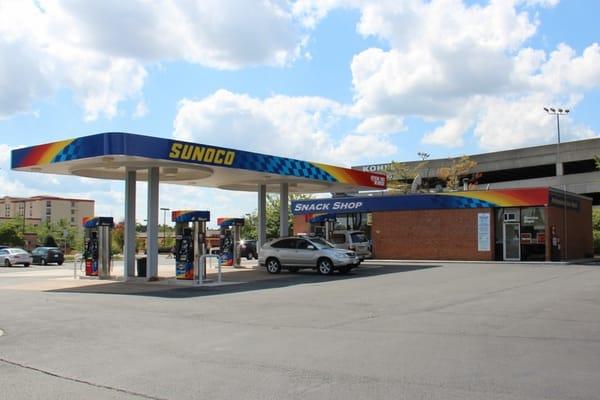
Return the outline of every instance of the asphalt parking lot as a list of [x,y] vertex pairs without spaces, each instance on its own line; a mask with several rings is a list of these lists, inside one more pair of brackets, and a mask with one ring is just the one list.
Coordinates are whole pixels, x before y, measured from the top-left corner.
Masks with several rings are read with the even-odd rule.
[[373,265],[362,267],[347,276],[322,277],[313,272],[270,276],[262,271],[244,270],[227,272],[226,278],[238,283],[220,287],[200,288],[118,283],[91,284],[72,280],[69,267],[0,268],[0,366],[0,399],[233,399],[600,399],[600,266],[552,265],[405,263],[396,265]]

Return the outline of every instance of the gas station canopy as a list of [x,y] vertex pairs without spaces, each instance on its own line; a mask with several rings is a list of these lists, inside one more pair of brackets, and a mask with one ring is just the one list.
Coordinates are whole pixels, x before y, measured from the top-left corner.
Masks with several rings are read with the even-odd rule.
[[125,133],[102,133],[88,136],[13,150],[12,155],[12,170],[106,179],[125,180],[127,170],[137,170],[137,180],[148,180],[148,168],[158,167],[160,181],[165,183],[218,188],[227,190],[256,191],[259,185],[266,185],[267,191],[278,192],[281,184],[288,184],[289,191],[299,193],[343,192],[386,188],[386,179],[383,175],[318,163],[176,140]]
[[288,221],[288,192],[306,193],[343,192],[386,188],[386,179],[384,175],[311,162],[183,141],[124,133],[102,133],[94,135],[12,150],[12,170],[125,181],[124,278],[134,277],[136,232],[136,181],[148,181],[147,204],[147,280],[156,280],[158,272],[158,232],[159,182],[233,190],[257,192],[258,196],[258,247],[266,241],[266,191],[279,192],[280,200],[280,232],[285,236],[289,230]]

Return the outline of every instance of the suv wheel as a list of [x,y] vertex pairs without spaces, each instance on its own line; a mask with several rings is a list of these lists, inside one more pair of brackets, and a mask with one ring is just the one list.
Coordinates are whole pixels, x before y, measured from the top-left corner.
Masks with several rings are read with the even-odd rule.
[[333,264],[331,260],[327,258],[320,258],[317,264],[317,268],[320,274],[325,275],[329,275],[333,273],[334,272],[334,268]]
[[275,258],[270,258],[266,260],[266,268],[269,273],[273,274],[277,274],[281,272],[281,265],[279,261]]
[[42,258],[41,260],[41,264],[45,266],[46,264],[47,266],[47,262],[45,258]]
[[252,260],[253,258],[253,254],[254,253],[250,252],[246,254],[246,259],[248,260]]
[[6,267],[10,267],[12,266],[10,261],[7,257],[7,259],[5,259],[5,263],[4,263]]

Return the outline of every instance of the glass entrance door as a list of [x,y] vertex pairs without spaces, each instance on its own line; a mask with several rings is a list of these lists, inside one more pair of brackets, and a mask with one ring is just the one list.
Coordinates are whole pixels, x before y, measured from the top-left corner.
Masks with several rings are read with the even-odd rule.
[[503,234],[504,242],[504,261],[520,261],[521,257],[520,234],[520,223],[510,223],[506,222],[508,223],[504,223],[504,230]]

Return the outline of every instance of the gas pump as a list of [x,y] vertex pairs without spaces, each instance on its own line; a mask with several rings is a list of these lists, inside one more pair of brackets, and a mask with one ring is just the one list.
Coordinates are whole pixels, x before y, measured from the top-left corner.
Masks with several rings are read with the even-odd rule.
[[84,241],[85,247],[84,251],[85,269],[86,276],[96,276],[103,280],[110,277],[111,248],[112,236],[112,231],[114,224],[112,217],[95,217],[90,219],[84,219],[83,225],[84,229]]
[[336,219],[335,217],[325,218],[325,240],[330,241],[334,230],[335,228]]
[[200,256],[206,253],[206,246],[205,242],[206,234],[206,222],[210,220],[210,211],[172,211],[172,221],[175,222],[176,242],[175,250],[176,272],[176,278],[182,280],[190,280],[194,279],[194,271],[198,270],[203,281],[206,277],[206,271],[199,271]]
[[322,236],[326,240],[330,240],[334,230],[335,230],[336,218],[335,214],[323,214],[309,219],[308,221],[314,228],[314,233],[318,236]]
[[239,266],[241,261],[239,245],[240,242],[241,228],[244,224],[244,218],[218,218],[217,223],[220,227],[220,242],[221,264],[228,266]]

